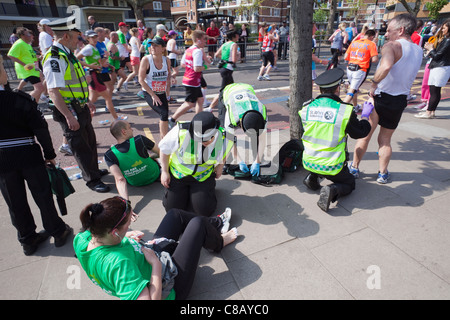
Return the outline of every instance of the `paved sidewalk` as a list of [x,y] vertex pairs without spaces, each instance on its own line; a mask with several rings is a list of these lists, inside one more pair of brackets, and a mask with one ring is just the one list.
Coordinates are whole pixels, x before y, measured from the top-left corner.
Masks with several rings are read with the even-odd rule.
[[[392,174],[392,181],[384,186],[375,182],[378,167],[376,135],[372,140],[361,166],[362,174],[353,193],[332,205],[328,215],[317,208],[318,193],[307,190],[302,181],[306,174],[303,169],[287,174],[281,185],[265,187],[224,176],[217,182],[218,214],[229,206],[233,211],[231,225],[238,227],[240,236],[236,242],[227,247],[219,254],[202,252],[200,265],[189,299],[271,300],[277,299],[450,299],[450,200],[450,99],[439,104],[436,120],[415,119],[416,112],[411,106],[406,109],[399,127],[393,138],[393,154],[389,169]],[[0,196],[0,230],[2,246],[0,250],[0,299],[46,300],[50,299],[79,300],[113,299],[91,283],[75,258],[70,242],[61,248],[54,248],[53,240],[49,240],[31,257],[24,257],[4,201]],[[156,183],[146,187],[136,188],[130,187],[130,200],[140,216],[131,228],[143,231],[149,240],[165,213],[161,200],[164,187]],[[69,212],[63,219],[78,232],[80,225],[78,214],[85,205],[117,194],[114,188],[109,194],[96,194],[85,187],[82,180],[72,181],[77,192],[66,199]],[[281,144],[289,139],[289,130],[282,127],[289,112],[283,102],[276,108],[279,130],[272,130],[268,140],[271,145]],[[31,196],[29,200],[39,231],[43,228]],[[108,184],[115,185],[111,174],[103,179]],[[353,154],[354,140],[350,139],[349,150]]]

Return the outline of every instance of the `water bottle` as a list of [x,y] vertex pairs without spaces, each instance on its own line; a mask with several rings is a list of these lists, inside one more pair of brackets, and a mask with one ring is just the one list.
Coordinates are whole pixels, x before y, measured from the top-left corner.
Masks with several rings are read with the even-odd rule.
[[75,174],[74,174],[69,177],[69,179],[70,181],[77,180],[82,178],[82,173],[80,172]]

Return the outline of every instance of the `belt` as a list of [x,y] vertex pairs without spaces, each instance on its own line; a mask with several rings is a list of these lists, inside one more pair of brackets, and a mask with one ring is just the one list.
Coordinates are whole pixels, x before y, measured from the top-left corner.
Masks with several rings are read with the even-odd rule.
[[34,137],[23,137],[25,138],[8,139],[0,140],[0,149],[6,148],[13,147],[21,146],[32,145],[36,143]]

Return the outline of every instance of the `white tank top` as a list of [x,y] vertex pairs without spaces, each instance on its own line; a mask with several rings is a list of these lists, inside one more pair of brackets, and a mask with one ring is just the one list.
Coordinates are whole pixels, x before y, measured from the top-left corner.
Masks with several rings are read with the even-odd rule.
[[157,69],[153,61],[153,55],[150,54],[146,56],[149,62],[149,71],[145,79],[145,81],[152,90],[153,91],[158,94],[166,92],[167,80],[169,73],[168,74],[167,58],[163,55],[163,65],[161,69]]
[[423,57],[423,52],[420,46],[417,45],[404,39],[397,40],[402,45],[402,56],[394,65],[388,74],[379,84],[375,94],[382,92],[395,96],[402,95],[408,95],[419,70]]
[[[167,50],[170,51],[174,50],[178,50],[178,47],[175,40],[173,40],[173,43],[171,40],[171,44],[173,44],[173,46],[171,48],[167,47]],[[168,55],[169,59],[177,59],[177,54],[172,52]]]

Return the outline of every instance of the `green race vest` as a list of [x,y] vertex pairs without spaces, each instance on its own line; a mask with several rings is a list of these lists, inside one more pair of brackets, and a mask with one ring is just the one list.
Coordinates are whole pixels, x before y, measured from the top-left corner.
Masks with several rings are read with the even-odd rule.
[[60,89],[59,91],[64,99],[64,100],[68,105],[73,100],[78,100],[82,104],[87,102],[89,94],[88,85],[86,78],[85,73],[81,64],[76,57],[72,54],[68,55],[65,51],[53,45],[47,52],[43,60],[43,65],[50,56],[65,60],[68,66],[65,71],[64,78],[66,87]]
[[100,66],[100,62],[101,56],[97,48],[93,46],[89,44],[89,46],[91,46],[92,50],[92,55],[90,56],[85,56],[84,59],[87,64],[91,65],[91,64]]
[[302,139],[304,147],[303,158],[303,165],[306,170],[319,174],[330,175],[337,175],[342,169],[346,160],[346,141],[347,136],[345,131],[351,115],[353,107],[347,104],[341,103],[329,98],[319,98],[304,106],[299,112],[303,125],[304,132]]
[[123,153],[118,150],[115,146],[111,147],[112,152],[114,153],[117,158],[119,162],[119,167],[124,176],[129,184],[133,186],[142,186],[150,184],[157,180],[160,174],[160,170],[158,164],[150,157],[146,158],[142,158],[137,151],[135,141],[134,137],[129,140],[131,144],[127,153]]
[[[229,61],[231,56],[231,48],[234,43],[235,45],[235,42],[229,41],[222,46],[222,50],[221,59],[225,61]],[[224,65],[224,68],[227,68],[228,64],[228,63]]]
[[245,113],[251,110],[255,110],[259,112],[263,115],[265,121],[267,117],[266,108],[259,100],[256,96],[256,94],[252,86],[247,84],[241,83],[234,83],[225,87],[223,91],[223,100],[229,116],[230,122],[233,126],[237,126]]
[[216,164],[224,163],[227,156],[234,144],[234,140],[228,138],[223,128],[219,128],[219,134],[214,146],[210,154],[208,154],[208,160],[202,164],[202,144],[191,139],[190,135],[188,130],[182,127],[183,123],[180,123],[179,140],[179,149],[170,156],[170,170],[174,178],[181,179],[190,175],[200,182],[204,181],[210,177]]

